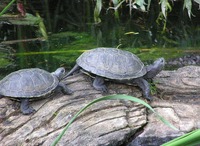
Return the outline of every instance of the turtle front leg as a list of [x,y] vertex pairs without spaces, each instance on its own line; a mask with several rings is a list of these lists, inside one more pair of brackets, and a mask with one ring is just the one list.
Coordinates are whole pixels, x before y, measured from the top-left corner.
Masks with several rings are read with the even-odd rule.
[[108,90],[105,84],[104,83],[104,79],[102,77],[96,76],[93,82],[93,87],[97,90],[104,92],[108,92]]
[[143,96],[148,100],[152,100],[152,98],[150,92],[150,88],[149,84],[145,79],[141,78],[136,78],[138,79],[134,79],[133,82],[134,83],[136,83],[138,87],[139,86],[142,90]]
[[61,90],[62,93],[68,95],[70,95],[74,92],[72,90],[67,87],[68,86],[63,83],[61,81],[58,85],[58,86]]
[[20,109],[21,110],[23,114],[28,115],[35,112],[35,108],[34,110],[30,105],[29,107],[29,99],[20,99],[21,102]]

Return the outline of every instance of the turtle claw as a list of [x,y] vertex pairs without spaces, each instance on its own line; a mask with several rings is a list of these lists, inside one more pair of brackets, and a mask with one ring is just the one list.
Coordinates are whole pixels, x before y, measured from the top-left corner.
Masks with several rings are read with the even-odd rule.
[[100,86],[97,90],[99,90],[103,92],[103,93],[107,93],[108,92],[108,88],[104,85]]
[[74,93],[75,92],[70,89],[68,87],[67,90],[66,89],[65,94],[70,95]]
[[102,92],[103,93],[108,93],[108,90],[106,86],[105,85],[103,86],[94,87],[95,89]]
[[29,109],[21,109],[21,110],[24,115],[28,115],[36,112],[36,110],[31,107],[27,108]]

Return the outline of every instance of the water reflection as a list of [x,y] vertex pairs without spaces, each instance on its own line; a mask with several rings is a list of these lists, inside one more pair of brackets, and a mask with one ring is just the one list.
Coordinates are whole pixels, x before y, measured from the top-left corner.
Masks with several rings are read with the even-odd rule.
[[[84,33],[62,32],[64,33],[52,34],[48,41],[42,41],[38,40],[30,42],[26,42],[9,45],[4,45],[0,44],[0,78],[16,70],[24,68],[35,68],[35,67],[39,68],[44,69],[50,72],[56,69],[61,66],[66,68],[66,70],[70,70],[73,66],[77,57],[86,50],[96,48],[96,44],[95,39],[88,34]],[[187,66],[187,60],[190,64],[191,58],[194,63],[196,58],[199,58],[199,64],[200,62],[200,57],[198,56],[199,52],[196,48],[193,50],[190,48],[185,49],[175,48],[119,48],[124,49],[129,51],[139,56],[139,57],[145,64],[149,64],[153,61],[160,57],[163,57],[171,63],[172,66],[174,62],[172,58],[177,58],[179,58],[178,60],[184,60]],[[179,57],[183,55],[188,55],[189,53],[197,55],[189,55],[193,57],[185,57],[181,58]],[[108,45],[104,47],[109,47]],[[177,59],[175,61],[177,63]],[[169,67],[166,68],[169,69]]]
[[85,33],[75,33],[68,32],[64,33],[56,34],[51,35],[51,36],[48,41],[42,41],[38,40],[29,42],[20,42],[8,45],[9,44],[2,45],[1,43],[0,48],[0,58],[1,56],[0,63],[0,76],[4,76],[9,73],[16,70],[24,68],[34,68],[36,67],[44,69],[51,72],[61,66],[65,67],[68,71],[74,64],[76,59],[84,50],[89,49],[96,47],[94,42],[95,42],[93,38],[87,34]]

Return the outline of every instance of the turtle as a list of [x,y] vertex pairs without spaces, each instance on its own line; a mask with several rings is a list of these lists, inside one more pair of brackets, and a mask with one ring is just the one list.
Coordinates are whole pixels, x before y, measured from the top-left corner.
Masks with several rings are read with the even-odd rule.
[[72,94],[73,91],[68,88],[64,83],[60,82],[60,81],[65,74],[65,70],[63,67],[59,67],[55,72],[50,73],[45,70],[37,68],[34,68],[22,69],[11,73],[5,77],[0,81],[0,96],[10,97],[14,99],[18,100],[21,102],[20,107],[21,112],[26,115],[28,115],[36,111],[35,110],[30,106],[29,105],[29,100],[40,99],[45,96],[49,95],[54,92],[56,88],[61,90],[63,94]]
[[97,48],[86,51],[79,56],[76,61],[76,65],[62,78],[66,78],[69,76],[73,75],[76,71],[80,70],[85,73],[93,76],[94,77],[93,86],[96,90],[99,90],[103,92],[108,92],[108,90],[105,84],[105,80],[109,80],[111,81],[139,86],[141,89],[144,97],[148,100],[152,100],[152,97],[150,93],[150,86],[147,80],[151,79],[157,75],[164,67],[165,63],[165,59],[163,57],[159,58],[151,64],[146,66],[144,64],[136,55],[128,51],[123,50],[115,48],[111,48],[101,47],[102,48]]

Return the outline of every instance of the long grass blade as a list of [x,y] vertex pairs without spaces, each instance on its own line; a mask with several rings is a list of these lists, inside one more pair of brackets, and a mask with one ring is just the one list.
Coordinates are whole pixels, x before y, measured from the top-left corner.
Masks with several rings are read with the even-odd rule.
[[16,0],[12,0],[0,13],[0,16],[2,16],[9,8]]
[[196,129],[198,130],[195,130],[182,136],[177,138],[162,145],[160,146],[195,146],[200,145],[200,129]]
[[63,130],[58,136],[52,144],[51,146],[55,146],[60,140],[66,131],[75,119],[84,111],[89,107],[95,103],[105,100],[117,99],[128,100],[142,104],[148,108],[154,113],[155,113],[160,120],[170,127],[175,130],[177,130],[177,128],[175,127],[162,117],[157,113],[156,112],[151,106],[144,101],[142,100],[131,96],[118,94],[119,95],[115,95],[105,96],[94,100],[88,104],[75,114],[74,116],[69,122]]

